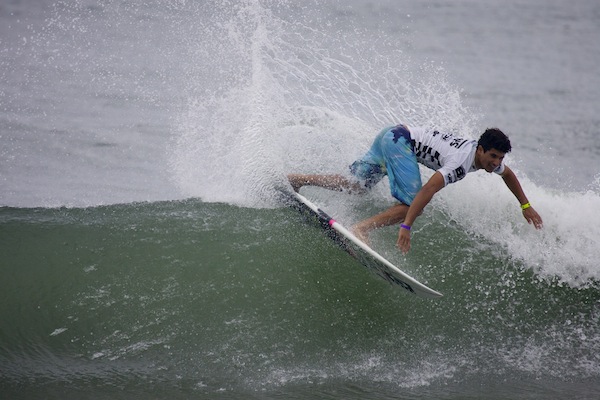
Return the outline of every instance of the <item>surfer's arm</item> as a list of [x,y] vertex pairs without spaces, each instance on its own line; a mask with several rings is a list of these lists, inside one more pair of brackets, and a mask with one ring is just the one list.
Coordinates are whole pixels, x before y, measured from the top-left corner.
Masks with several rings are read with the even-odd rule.
[[542,219],[532,206],[530,206],[529,201],[522,188],[521,184],[513,171],[506,165],[504,171],[501,175],[506,185],[515,196],[523,208],[523,215],[529,224],[533,224],[536,229],[541,229],[543,225]]
[[[407,212],[403,225],[411,227],[415,220],[422,212],[425,207],[431,200],[435,194],[445,186],[444,178],[440,172],[435,172],[428,181],[417,194],[414,199]],[[405,254],[410,250],[410,231],[402,227],[399,230],[397,245]]]

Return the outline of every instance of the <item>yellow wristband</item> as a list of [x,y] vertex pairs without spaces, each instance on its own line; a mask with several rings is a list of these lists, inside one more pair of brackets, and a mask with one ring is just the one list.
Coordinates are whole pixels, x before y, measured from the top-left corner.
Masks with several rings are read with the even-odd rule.
[[521,208],[523,211],[531,207],[531,205],[528,201],[528,203],[523,204],[522,203]]

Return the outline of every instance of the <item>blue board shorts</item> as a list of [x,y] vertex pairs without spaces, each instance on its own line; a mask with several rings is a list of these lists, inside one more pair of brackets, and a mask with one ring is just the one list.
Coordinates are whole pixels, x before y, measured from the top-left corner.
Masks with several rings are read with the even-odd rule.
[[417,160],[414,152],[410,133],[404,124],[385,128],[376,137],[370,149],[365,155],[350,166],[350,171],[365,187],[369,189],[379,182],[384,176],[388,175],[392,197],[409,206],[422,186],[421,178]]

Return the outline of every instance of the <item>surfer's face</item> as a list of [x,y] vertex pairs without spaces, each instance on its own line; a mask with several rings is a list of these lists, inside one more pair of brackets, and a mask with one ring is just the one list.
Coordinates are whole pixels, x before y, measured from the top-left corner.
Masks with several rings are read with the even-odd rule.
[[499,166],[500,166],[505,156],[505,153],[500,151],[493,148],[485,152],[482,146],[478,146],[476,154],[476,167],[485,169],[487,173],[488,172],[492,172]]

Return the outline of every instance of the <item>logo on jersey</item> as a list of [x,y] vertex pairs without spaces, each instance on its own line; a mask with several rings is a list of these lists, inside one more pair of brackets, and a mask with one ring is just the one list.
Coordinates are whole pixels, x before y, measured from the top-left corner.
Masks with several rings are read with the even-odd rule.
[[435,165],[439,168],[441,167],[441,163],[439,159],[440,153],[437,151],[434,152],[433,148],[430,147],[421,143],[415,143],[415,154],[417,158],[422,160],[430,165]]
[[459,167],[453,171],[447,174],[446,178],[448,183],[454,183],[464,178],[466,174],[466,173],[465,169],[461,166]]
[[432,133],[433,138],[441,134],[441,139],[446,142],[450,141],[449,146],[457,148],[457,149],[462,147],[468,140],[462,138],[458,138],[454,137],[452,133],[446,133],[442,134],[438,131],[437,130]]

